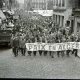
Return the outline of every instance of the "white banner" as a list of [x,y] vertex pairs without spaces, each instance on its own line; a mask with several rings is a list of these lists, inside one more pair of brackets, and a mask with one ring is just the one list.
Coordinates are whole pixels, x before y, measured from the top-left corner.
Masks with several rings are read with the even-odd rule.
[[28,51],[36,51],[40,50],[47,51],[62,51],[67,50],[80,49],[80,42],[67,42],[63,43],[50,43],[52,44],[48,43],[26,43],[26,47]]

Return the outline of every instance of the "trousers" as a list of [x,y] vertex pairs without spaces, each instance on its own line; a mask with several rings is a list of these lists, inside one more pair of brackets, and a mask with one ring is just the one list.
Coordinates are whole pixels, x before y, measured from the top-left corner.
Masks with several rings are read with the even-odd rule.
[[18,48],[17,47],[13,47],[13,52],[15,57],[18,56]]

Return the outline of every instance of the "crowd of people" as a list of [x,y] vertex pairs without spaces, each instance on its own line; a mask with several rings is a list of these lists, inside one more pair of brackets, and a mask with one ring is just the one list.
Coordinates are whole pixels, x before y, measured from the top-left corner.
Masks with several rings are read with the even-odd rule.
[[[39,51],[41,50],[37,51],[28,51],[27,52],[25,43],[34,43],[38,42],[41,43],[39,42],[46,43],[60,43],[64,42],[62,43],[67,42],[79,42],[79,38],[77,34],[75,37],[74,33],[70,34],[65,31],[67,30],[56,30],[58,29],[54,30],[53,26],[49,24],[43,23],[42,24],[38,22],[36,23],[31,23],[33,22],[31,19],[31,22],[27,22],[23,20],[25,22],[21,22],[24,24],[22,25],[23,29],[22,33],[20,32],[16,32],[15,37],[14,36],[12,44],[13,54],[14,52],[15,56],[18,56],[18,51],[21,50],[22,55],[25,56],[26,51],[30,57],[32,55],[32,53],[35,57],[38,51],[41,57],[43,53],[45,57],[47,54],[50,54],[51,57],[54,58],[54,53],[56,52],[52,51],[41,51],[43,50]],[[73,50],[59,51],[57,51],[57,55],[59,58],[60,54],[63,58],[64,54],[65,54],[69,57],[70,52],[71,54],[75,54],[76,57],[77,55],[78,50],[76,49]]]

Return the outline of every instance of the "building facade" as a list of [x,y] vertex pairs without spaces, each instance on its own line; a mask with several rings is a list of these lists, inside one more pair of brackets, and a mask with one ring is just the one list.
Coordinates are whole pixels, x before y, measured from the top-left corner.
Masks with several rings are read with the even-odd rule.
[[74,32],[76,36],[77,32],[80,38],[80,0],[75,0],[75,6],[73,10],[74,20],[74,25],[73,23],[74,27]]
[[42,10],[46,9],[46,0],[32,0],[32,6],[34,10]]
[[31,5],[31,1],[33,0],[24,0],[24,9],[28,11],[30,11]]
[[53,5],[53,0],[24,0],[24,2],[25,10],[29,10],[28,11],[32,8],[34,10],[46,10],[47,9],[52,10],[53,8],[52,9]]
[[33,10],[41,10],[46,8],[46,0],[24,0],[25,9],[28,11],[30,11],[31,7]]
[[58,30],[60,30],[60,28],[65,27],[63,28],[68,27],[73,27],[72,22],[72,17],[71,19],[72,15],[72,10],[75,6],[74,3],[75,5],[75,0],[54,0],[53,3],[53,22],[57,24],[58,26]]
[[4,10],[8,10],[9,9],[10,10],[15,8],[19,8],[19,2],[18,4],[17,0],[2,0],[3,5],[2,9]]

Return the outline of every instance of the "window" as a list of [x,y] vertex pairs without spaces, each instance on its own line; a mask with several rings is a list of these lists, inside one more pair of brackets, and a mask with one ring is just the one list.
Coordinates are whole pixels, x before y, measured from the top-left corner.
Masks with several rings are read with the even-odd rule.
[[79,3],[78,4],[80,10],[80,0],[79,0]]
[[65,5],[65,0],[62,0],[62,7],[66,6]]
[[62,16],[62,28],[64,24],[64,16]]
[[56,16],[56,23],[57,21],[57,14]]
[[53,2],[53,6],[55,6],[55,0]]
[[56,0],[56,6],[58,6],[58,0]]
[[55,21],[55,15],[53,13],[53,18]]
[[77,23],[77,32],[80,32],[80,23]]
[[61,7],[61,0],[59,0],[59,7]]
[[67,26],[70,26],[70,21],[67,21]]
[[59,17],[59,26],[60,24],[60,15]]

